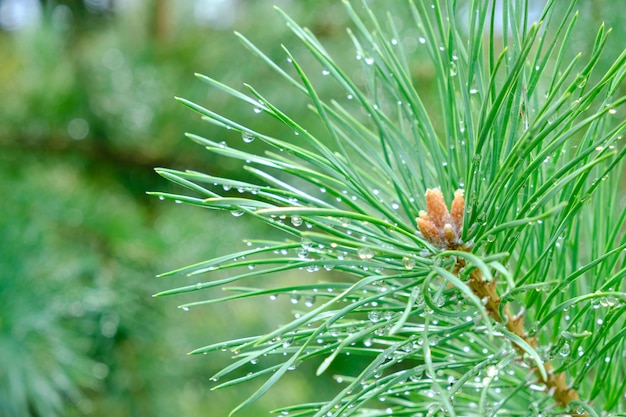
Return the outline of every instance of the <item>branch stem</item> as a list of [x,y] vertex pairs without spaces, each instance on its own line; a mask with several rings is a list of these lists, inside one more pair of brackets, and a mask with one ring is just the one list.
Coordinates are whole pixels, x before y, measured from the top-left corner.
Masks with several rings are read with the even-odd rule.
[[[525,330],[523,314],[517,315],[513,315],[507,303],[503,308],[504,318],[500,313],[500,307],[501,299],[497,292],[495,281],[486,281],[484,280],[480,269],[475,269],[470,272],[470,277],[468,284],[476,296],[480,298],[485,303],[485,307],[489,315],[496,321],[505,325],[508,330],[522,339],[534,349],[537,347],[537,339],[533,337],[529,337]],[[546,387],[546,392],[550,393],[554,398],[557,404],[565,408],[570,402],[579,400],[579,395],[576,390],[568,387],[566,380],[566,374],[563,372],[555,374],[551,361],[546,361],[544,366],[548,379],[544,379],[536,365],[533,370],[540,380]],[[521,356],[525,353],[522,347],[513,342],[514,347]],[[464,261],[460,259],[456,269],[457,273],[464,265]],[[587,413],[579,414],[569,414],[573,416],[587,416]]]

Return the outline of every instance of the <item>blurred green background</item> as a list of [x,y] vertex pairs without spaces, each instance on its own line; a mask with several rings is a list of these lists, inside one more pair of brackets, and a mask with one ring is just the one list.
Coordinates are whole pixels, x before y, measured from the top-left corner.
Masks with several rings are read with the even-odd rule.
[[[248,219],[159,201],[145,191],[181,191],[153,172],[154,167],[203,170],[214,175],[235,175],[241,165],[218,159],[184,137],[186,130],[219,140],[242,140],[200,121],[193,113],[173,99],[176,94],[247,121],[254,113],[193,77],[194,72],[204,73],[240,89],[244,81],[275,92],[283,85],[260,60],[255,60],[232,33],[236,29],[252,38],[271,55],[287,63],[279,41],[296,44],[269,1],[188,0],[114,1],[0,1],[0,178],[0,372],[0,416],[222,416],[253,391],[255,384],[212,393],[210,377],[227,363],[229,353],[206,356],[186,356],[190,350],[219,341],[272,330],[285,315],[274,315],[263,300],[185,311],[176,308],[185,298],[151,298],[156,292],[191,282],[186,277],[155,278],[156,274],[246,247],[241,239],[261,233]],[[331,42],[345,31],[345,15],[338,1],[282,2],[291,15]],[[306,399],[313,390],[323,395],[327,389],[310,385],[310,378],[291,378],[242,415],[262,415],[269,409]],[[307,113],[302,99],[289,94],[282,103]],[[281,308],[290,316],[288,301]],[[251,126],[264,122],[250,119]]]
[[[192,77],[194,72],[203,73],[239,89],[244,81],[258,87],[290,111],[290,116],[306,125],[313,120],[301,97],[293,95],[273,72],[247,52],[232,33],[236,28],[279,62],[286,62],[281,42],[301,56],[306,68],[319,68],[308,61],[271,5],[281,5],[295,20],[310,28],[347,67],[359,65],[345,35],[347,16],[338,0],[145,0],[0,0],[0,271],[0,416],[223,416],[255,388],[252,384],[212,393],[210,376],[227,363],[228,353],[186,357],[188,351],[207,344],[270,330],[290,314],[289,300],[260,300],[185,311],[176,308],[185,298],[153,299],[153,293],[192,282],[183,277],[155,278],[156,274],[245,247],[242,238],[272,235],[244,217],[233,221],[230,215],[161,202],[144,194],[148,191],[179,191],[154,173],[153,167],[202,170],[214,175],[239,177],[240,165],[217,158],[182,136],[189,131],[217,140],[242,140],[204,123],[172,98],[176,95],[187,98],[263,130],[264,119]],[[305,367],[240,415],[261,415],[273,408],[300,401],[323,400],[336,390],[325,378],[313,378],[312,365]],[[626,13],[622,0],[582,2],[585,22],[579,34],[579,50],[588,50],[596,28],[603,18],[622,23]],[[416,58],[410,68],[422,91],[432,91],[429,65]],[[623,51],[624,29],[618,25],[613,50]],[[407,20],[407,45],[417,45]],[[332,85],[322,84],[322,94],[336,94]]]

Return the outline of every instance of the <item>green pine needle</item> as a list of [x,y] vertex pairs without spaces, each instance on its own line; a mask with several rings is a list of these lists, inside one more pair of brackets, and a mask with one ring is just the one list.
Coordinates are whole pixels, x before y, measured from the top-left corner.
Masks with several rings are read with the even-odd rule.
[[[340,354],[365,357],[370,364],[338,378],[344,383],[328,401],[283,408],[275,412],[297,416],[460,415],[527,415],[529,411],[589,415],[626,412],[624,399],[626,372],[626,260],[626,209],[620,191],[626,153],[622,138],[626,130],[623,85],[626,69],[626,52],[622,52],[607,69],[601,65],[610,31],[601,26],[589,50],[572,50],[579,16],[572,1],[568,7],[550,0],[536,22],[530,22],[528,1],[503,2],[499,11],[490,0],[450,1],[428,3],[412,1],[386,15],[370,8],[366,2],[343,4],[354,25],[348,31],[359,68],[342,69],[313,33],[276,9],[310,55],[323,68],[323,81],[308,68],[310,61],[284,47],[285,62],[276,62],[241,34],[236,34],[246,47],[284,81],[285,94],[304,94],[320,126],[306,128],[252,85],[241,92],[199,73],[198,78],[290,131],[292,136],[261,131],[184,99],[177,99],[212,124],[241,134],[244,144],[217,142],[191,133],[187,136],[221,157],[242,161],[241,178],[222,178],[194,171],[156,170],[161,176],[189,190],[191,195],[150,193],[161,198],[252,217],[283,232],[285,241],[248,241],[250,248],[163,274],[173,279],[178,274],[203,277],[205,281],[160,292],[158,297],[224,286],[230,295],[188,302],[182,309],[252,297],[290,297],[298,311],[294,319],[280,312],[285,324],[264,334],[194,349],[193,354],[230,349],[236,359],[214,377],[222,379],[252,361],[261,361],[259,371],[221,383],[219,389],[259,378],[267,378],[233,413],[253,403],[300,362],[317,357],[317,374],[329,373]],[[418,230],[415,220],[425,208],[425,190],[438,187],[449,200],[457,188],[466,190],[461,249],[443,250]],[[580,398],[565,404],[541,382],[560,372]],[[434,98],[415,83],[415,59],[432,70]],[[259,278],[285,271],[309,271],[286,286],[272,286]],[[478,297],[476,277],[499,296]],[[338,95],[329,98],[321,86],[332,79]],[[514,316],[522,322],[523,334],[509,326]],[[264,366],[267,355],[279,361]],[[251,148],[247,143],[255,140],[264,146]]]

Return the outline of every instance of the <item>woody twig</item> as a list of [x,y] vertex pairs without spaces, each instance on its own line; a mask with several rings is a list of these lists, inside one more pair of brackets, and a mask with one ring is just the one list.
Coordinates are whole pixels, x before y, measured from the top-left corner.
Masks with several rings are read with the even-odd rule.
[[[416,220],[418,228],[427,241],[444,250],[450,249],[468,251],[472,248],[462,242],[461,237],[465,201],[462,190],[456,190],[449,212],[440,189],[429,189],[426,193],[426,211],[420,211],[419,216]],[[475,269],[470,272],[470,277],[467,283],[477,297],[483,301],[489,316],[494,320],[505,325],[507,329],[536,350],[537,342],[536,338],[529,336],[525,330],[523,314],[513,315],[508,304],[500,308],[501,300],[498,294],[495,281],[487,281],[483,278],[481,269]],[[565,407],[572,401],[579,400],[578,391],[568,387],[565,373],[555,374],[553,364],[549,361],[543,364],[547,377],[545,378],[536,365],[533,369],[540,382],[546,386],[546,392],[553,396],[558,405]],[[465,266],[464,260],[458,259],[454,274],[459,274],[460,269]],[[525,350],[513,341],[513,346],[520,355],[524,354]],[[573,414],[581,417],[587,414]]]

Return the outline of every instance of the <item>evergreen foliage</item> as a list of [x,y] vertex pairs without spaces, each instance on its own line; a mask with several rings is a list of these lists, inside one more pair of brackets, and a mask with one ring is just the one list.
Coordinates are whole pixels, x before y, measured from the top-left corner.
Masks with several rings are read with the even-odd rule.
[[[250,114],[275,118],[280,134],[264,131],[184,99],[178,99],[213,124],[241,135],[240,140],[225,142],[187,134],[211,153],[242,162],[241,178],[225,178],[199,172],[158,168],[158,174],[192,191],[188,194],[152,193],[162,198],[251,217],[281,231],[285,239],[250,239],[245,249],[164,274],[186,274],[199,282],[160,292],[159,297],[224,287],[227,295],[200,299],[180,305],[184,309],[252,297],[289,298],[295,309],[292,317],[284,310],[282,325],[266,332],[195,349],[194,354],[230,349],[234,361],[212,377],[218,389],[260,379],[259,388],[233,412],[250,405],[303,361],[314,361],[318,376],[331,371],[338,383],[335,397],[275,410],[290,416],[549,415],[615,415],[626,412],[626,285],[626,209],[619,192],[626,152],[623,81],[626,71],[626,52],[612,58],[612,66],[602,70],[610,29],[600,26],[591,49],[574,51],[578,17],[575,6],[549,1],[534,23],[527,1],[503,2],[499,10],[488,0],[425,2],[417,0],[386,15],[370,9],[366,3],[344,3],[353,24],[349,34],[361,69],[356,76],[348,75],[312,32],[276,10],[322,68],[309,71],[286,46],[284,62],[272,59],[241,34],[237,35],[251,52],[283,78],[286,94],[303,94],[320,126],[305,127],[256,88],[247,84],[243,92],[201,74],[198,78],[249,106]],[[415,55],[428,57],[438,100],[427,103],[414,81],[412,62]],[[271,277],[285,271],[304,271],[291,285],[272,286]],[[336,83],[335,97],[319,95],[316,84]],[[334,363],[346,356],[355,366],[335,373]],[[400,28],[394,12],[412,15],[413,23]],[[460,188],[453,204],[449,214],[446,204]],[[259,363],[247,373],[249,363]]]

